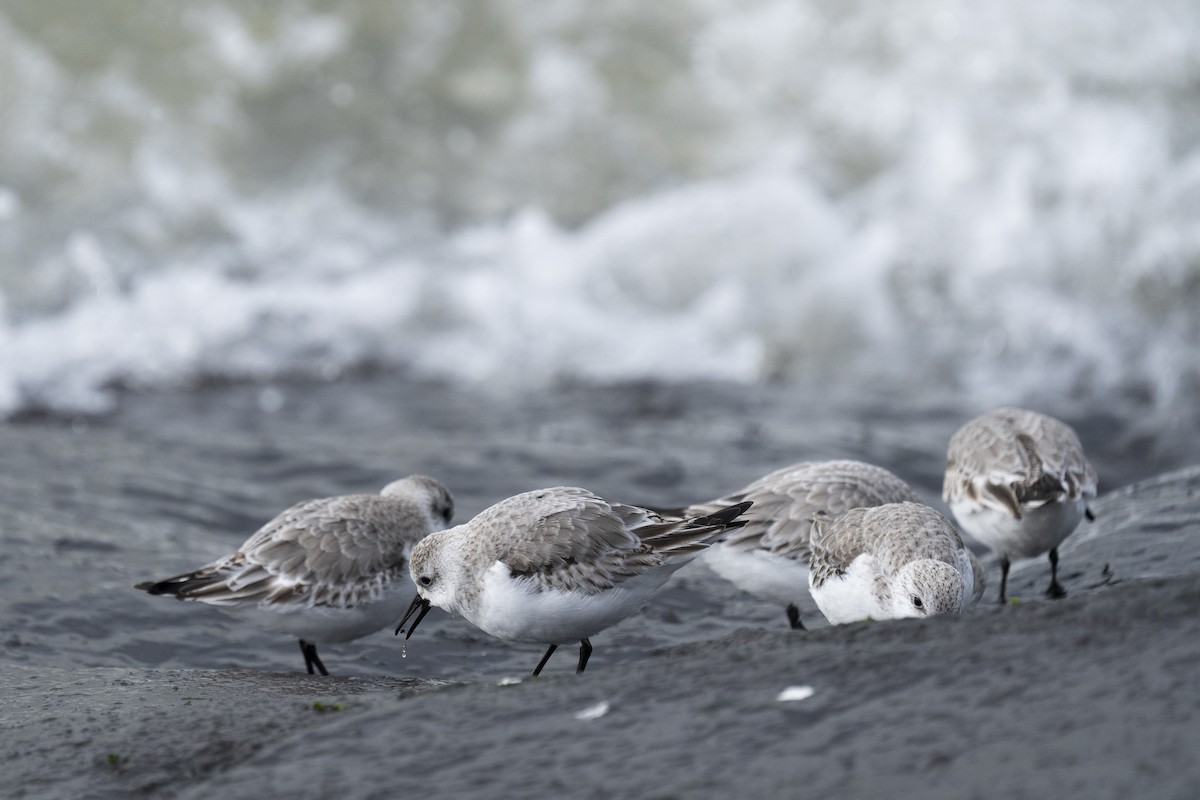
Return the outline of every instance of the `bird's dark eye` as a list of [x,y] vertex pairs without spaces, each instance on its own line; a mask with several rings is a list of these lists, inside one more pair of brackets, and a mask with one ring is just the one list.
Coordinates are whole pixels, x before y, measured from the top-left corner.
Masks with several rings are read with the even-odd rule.
[[423,586],[427,586],[431,585],[433,581],[432,577],[428,576],[421,576],[419,579],[419,583]]
[[912,601],[913,605],[918,609],[923,608],[923,602],[921,598],[917,596],[913,596]]

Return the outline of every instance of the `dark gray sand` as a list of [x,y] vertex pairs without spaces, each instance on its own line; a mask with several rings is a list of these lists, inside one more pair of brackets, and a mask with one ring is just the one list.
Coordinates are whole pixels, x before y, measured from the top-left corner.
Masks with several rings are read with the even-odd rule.
[[[811,631],[787,631],[782,611],[749,600],[700,566],[680,573],[650,610],[593,638],[596,651],[585,676],[573,676],[574,648],[561,648],[541,679],[503,685],[532,669],[541,648],[498,643],[445,615],[430,615],[402,658],[400,641],[386,633],[321,653],[336,677],[307,677],[294,642],[257,633],[218,613],[142,595],[128,588],[137,579],[192,566],[239,543],[254,527],[293,498],[380,483],[400,464],[444,478],[458,492],[464,520],[495,498],[555,474],[589,473],[570,482],[648,490],[647,501],[679,503],[690,486],[703,497],[789,460],[826,454],[792,447],[798,428],[772,443],[733,428],[698,424],[696,407],[675,403],[660,420],[641,411],[642,428],[613,434],[602,449],[582,453],[570,425],[539,439],[526,427],[493,426],[473,451],[469,429],[454,439],[457,422],[389,444],[350,428],[350,447],[322,441],[311,420],[275,421],[248,435],[225,399],[221,430],[205,431],[202,413],[178,430],[148,411],[82,433],[31,423],[6,430],[10,458],[27,468],[3,475],[5,552],[0,552],[0,602],[9,626],[0,655],[0,752],[4,765],[0,796],[34,798],[183,797],[187,798],[590,797],[1196,797],[1200,792],[1200,614],[1200,466],[1176,471],[1110,491],[1095,504],[1098,520],[1081,528],[1062,550],[1067,599],[1053,603],[1040,597],[1049,575],[1045,559],[1015,564],[1009,592],[1023,602],[995,607],[995,559],[984,557],[991,582],[984,603],[959,618],[828,627],[810,614]],[[877,422],[878,435],[819,440],[811,447],[879,461],[914,481],[932,498],[941,444],[959,418]],[[888,432],[915,428],[926,449],[888,439]],[[781,690],[811,686],[808,699],[780,702]],[[705,401],[727,411],[738,402],[716,394]],[[681,435],[670,426],[704,431],[708,440]]]
[[[715,640],[656,651],[614,669],[596,669],[579,678],[562,674],[505,686],[492,681],[440,685],[406,678],[331,678],[244,671],[6,668],[5,781],[13,797],[181,796],[186,797],[431,797],[572,796],[708,797],[814,795],[912,797],[1195,797],[1200,783],[1200,695],[1196,682],[1200,648],[1200,470],[1192,468],[1115,493],[1097,503],[1098,523],[1071,548],[1071,597],[1057,602],[1031,600],[1002,608],[984,605],[961,617],[854,625],[810,631],[744,630]],[[1028,594],[1045,576],[1032,563],[1014,578],[1014,592]],[[776,698],[788,686],[811,686],[811,698],[787,703]],[[604,703],[608,711],[594,720],[578,717]]]
[[[22,669],[6,680],[18,730],[5,730],[6,784],[20,797],[162,796],[182,789],[182,797],[702,797],[822,795],[873,797],[1194,797],[1199,784],[1200,698],[1195,681],[1200,655],[1200,576],[1126,581],[1103,593],[1003,609],[985,609],[964,618],[831,628],[806,634],[749,630],[716,641],[654,653],[623,668],[500,686],[490,683],[419,689],[406,679],[316,678],[248,672],[95,670],[80,674]],[[778,692],[793,684],[813,687],[809,700],[777,701]],[[609,710],[597,719],[578,718],[602,702]]]

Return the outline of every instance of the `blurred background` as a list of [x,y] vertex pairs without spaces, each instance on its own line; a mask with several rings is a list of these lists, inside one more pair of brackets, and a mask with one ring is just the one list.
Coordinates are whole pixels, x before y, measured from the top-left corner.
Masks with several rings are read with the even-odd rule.
[[1015,401],[1058,411],[1102,407],[1122,416],[1195,426],[1200,402],[1200,5],[1191,0],[1017,0],[993,6],[938,0],[895,3],[752,0],[401,2],[391,3],[11,0],[0,9],[0,415],[107,413],[124,389],[177,390],[218,382],[324,381],[381,370],[499,393],[581,382],[714,380],[942,394],[971,409]]

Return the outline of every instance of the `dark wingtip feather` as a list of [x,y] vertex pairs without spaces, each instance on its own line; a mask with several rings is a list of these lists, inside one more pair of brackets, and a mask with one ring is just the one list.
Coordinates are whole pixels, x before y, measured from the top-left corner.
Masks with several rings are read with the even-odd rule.
[[152,595],[178,595],[181,587],[185,585],[183,580],[179,578],[173,578],[160,581],[147,581],[139,583],[134,586],[135,589],[142,590]]
[[996,501],[1014,518],[1020,520],[1022,517],[1020,507],[1020,500],[1012,486],[987,482],[983,488],[983,492]]
[[693,524],[703,526],[718,526],[726,528],[739,528],[746,524],[746,520],[736,520],[753,505],[753,501],[745,501],[740,503],[726,507],[710,515],[693,520]]
[[191,594],[208,586],[219,580],[219,576],[202,571],[183,574],[158,581],[148,581],[137,584],[133,588],[145,591],[152,595],[167,595],[181,597]]

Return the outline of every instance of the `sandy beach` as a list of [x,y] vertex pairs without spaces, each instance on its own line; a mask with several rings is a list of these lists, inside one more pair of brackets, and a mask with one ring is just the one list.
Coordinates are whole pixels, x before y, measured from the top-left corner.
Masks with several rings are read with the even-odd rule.
[[[401,643],[387,632],[325,653],[334,678],[305,676],[295,643],[239,626],[222,615],[138,595],[126,578],[212,549],[209,514],[227,513],[220,525],[234,529],[264,500],[246,495],[235,468],[207,496],[200,485],[179,488],[180,496],[139,486],[156,464],[165,485],[202,450],[133,413],[144,425],[135,437],[110,429],[61,434],[76,447],[56,449],[47,430],[26,427],[24,458],[52,477],[56,458],[106,456],[104,472],[80,472],[82,499],[54,506],[54,480],[43,497],[18,491],[29,507],[7,506],[4,521],[30,533],[25,547],[0,556],[10,632],[0,682],[7,700],[0,728],[0,750],[6,757],[5,796],[28,798],[215,797],[496,797],[500,796],[667,797],[789,796],[834,793],[846,797],[1194,797],[1200,780],[1193,744],[1200,738],[1200,697],[1193,684],[1200,651],[1200,468],[1178,470],[1103,493],[1094,506],[1097,516],[1061,548],[1067,599],[1049,602],[1040,595],[1048,576],[1044,559],[1016,563],[1009,583],[1014,605],[995,607],[995,559],[984,556],[991,584],[983,602],[960,617],[787,630],[781,612],[752,601],[699,565],[682,572],[648,611],[594,638],[597,652],[586,674],[573,676],[568,657],[537,680],[524,680],[539,648],[498,643],[447,615],[432,615],[400,659]],[[624,466],[625,449],[579,459],[628,494],[647,478]],[[280,425],[267,428],[255,447],[292,465],[302,483],[314,478],[294,463]],[[459,465],[463,503],[469,510],[495,489],[466,479],[496,473]],[[668,496],[694,481],[684,439],[665,434],[686,469],[660,489]],[[148,528],[140,549],[105,543],[104,530]],[[530,445],[530,471],[554,468],[553,449]],[[491,457],[517,464],[522,448],[497,444]],[[83,508],[98,522],[86,547],[78,527]],[[807,700],[778,700],[788,687],[812,687]],[[704,404],[674,406],[682,427]],[[223,458],[239,440],[235,430],[218,450]],[[35,557],[35,540],[56,556]],[[728,465],[710,479],[732,481]],[[147,521],[132,510],[155,509]],[[106,508],[97,498],[116,491]]]

